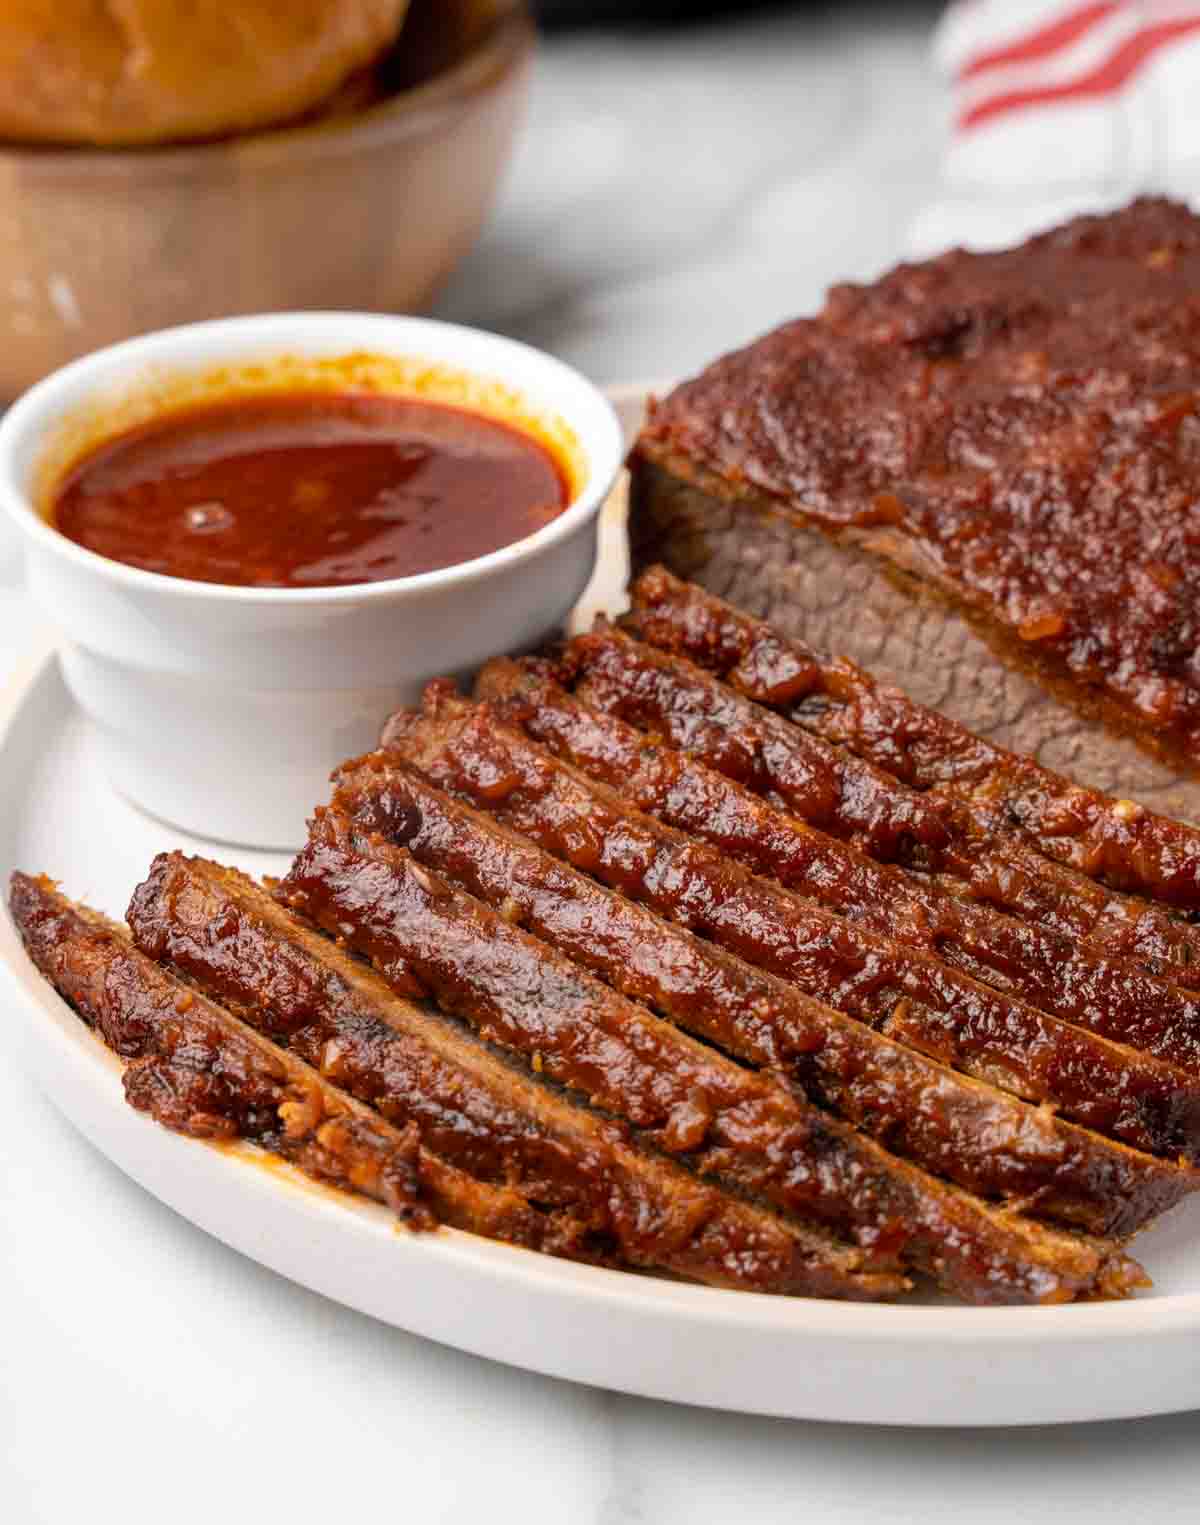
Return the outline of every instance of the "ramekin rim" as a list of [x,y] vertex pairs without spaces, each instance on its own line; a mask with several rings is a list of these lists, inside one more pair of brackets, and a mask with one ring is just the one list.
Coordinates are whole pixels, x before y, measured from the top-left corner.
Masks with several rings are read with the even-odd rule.
[[[479,328],[418,316],[347,310],[299,310],[212,319],[160,329],[100,348],[57,369],[30,388],[0,419],[0,509],[25,539],[105,581],[132,591],[185,601],[284,608],[363,603],[434,593],[472,584],[538,556],[570,536],[598,513],[620,472],[625,444],[617,411],[601,389],[576,368],[535,346]],[[502,355],[518,353],[560,375],[585,397],[592,412],[590,424],[600,439],[583,443],[588,465],[588,480],[567,507],[535,532],[485,555],[424,573],[372,582],[309,588],[267,588],[179,578],[138,568],[107,558],[66,538],[39,514],[17,472],[17,457],[30,432],[44,432],[49,426],[44,415],[60,392],[102,377],[122,364],[162,358],[171,345],[238,332],[269,345],[272,330],[363,325],[433,331],[495,346],[499,360],[485,373],[505,381]],[[377,351],[421,356],[419,340],[406,345],[376,346]],[[302,337],[279,349],[305,351]],[[346,353],[370,347],[347,340]],[[564,409],[563,419],[574,428],[579,420]],[[463,371],[482,374],[476,365],[459,365]]]

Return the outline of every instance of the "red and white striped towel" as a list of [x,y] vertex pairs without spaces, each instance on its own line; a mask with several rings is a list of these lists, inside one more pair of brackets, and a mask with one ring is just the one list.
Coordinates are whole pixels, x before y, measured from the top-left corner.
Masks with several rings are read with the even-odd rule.
[[1159,191],[1200,202],[1200,3],[1177,0],[959,0],[948,8],[938,32],[934,57],[950,88],[951,117],[943,196],[920,216],[909,240],[914,253],[923,254],[956,243],[986,248],[1011,242],[1076,212],[1117,206],[1142,191]]

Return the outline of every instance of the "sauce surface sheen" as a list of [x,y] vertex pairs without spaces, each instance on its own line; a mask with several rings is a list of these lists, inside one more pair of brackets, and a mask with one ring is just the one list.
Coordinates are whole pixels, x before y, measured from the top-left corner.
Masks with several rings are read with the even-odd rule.
[[172,414],[102,444],[71,468],[55,495],[49,520],[67,538],[109,559],[168,576],[230,585],[293,588],[351,585],[409,576],[460,564],[523,539],[561,513],[570,498],[564,473],[548,448],[513,426],[454,406],[393,395],[314,393],[233,397]]

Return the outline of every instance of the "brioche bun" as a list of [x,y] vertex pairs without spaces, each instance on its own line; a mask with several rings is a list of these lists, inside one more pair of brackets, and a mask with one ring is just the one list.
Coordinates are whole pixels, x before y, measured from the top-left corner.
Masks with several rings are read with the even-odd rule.
[[0,10],[0,139],[24,143],[132,146],[224,136],[291,120],[315,109],[395,42],[408,0],[6,0]]

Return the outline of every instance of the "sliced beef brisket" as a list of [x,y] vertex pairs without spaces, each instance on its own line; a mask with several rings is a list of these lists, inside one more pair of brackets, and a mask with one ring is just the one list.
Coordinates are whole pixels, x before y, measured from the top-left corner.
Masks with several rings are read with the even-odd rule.
[[[1104,1234],[1126,1235],[1198,1184],[1197,1172],[1127,1149],[929,1060],[829,1007],[610,889],[479,811],[436,788],[394,753],[347,764],[338,774],[335,801],[358,820],[406,847],[418,861],[465,888],[631,997],[645,1001],[671,1020],[747,1063],[776,1072],[897,1153],[982,1195],[1020,1204],[1022,1211]],[[855,1148],[843,1144],[841,1156],[823,1167],[812,1210],[852,1223],[873,1203],[856,1204]],[[846,1140],[846,1128],[826,1120],[821,1131]]]
[[477,1183],[420,1147],[416,1129],[397,1129],[335,1087],[303,1061],[276,1048],[229,1013],[138,952],[121,929],[66,899],[49,881],[17,873],[12,878],[9,909],[34,964],[114,1052],[127,1061],[123,1082],[129,1103],[175,1131],[208,1140],[246,1139],[288,1160],[311,1177],[384,1202],[413,1227],[432,1228],[438,1218],[520,1244],[539,1245],[545,1225],[517,1195]]
[[306,907],[371,959],[386,978],[426,980],[445,1007],[494,1032],[534,1065],[657,1127],[649,1136],[706,1178],[771,1202],[793,1216],[818,1211],[832,1227],[853,1231],[864,1252],[901,1257],[965,1299],[978,1302],[1059,1301],[1089,1284],[1107,1285],[1112,1246],[1014,1220],[894,1159],[869,1140],[791,1094],[770,1077],[746,1070],[699,1046],[593,978],[547,943],[539,942],[504,916],[415,863],[409,853],[333,810],[317,816],[308,848],[300,855],[279,892]]
[[[1008,879],[1005,908],[1095,934],[1182,969],[1200,964],[1200,932],[1177,913],[1200,911],[1200,831],[1041,767],[1030,757],[1007,750],[911,698],[903,689],[884,684],[846,658],[829,658],[658,567],[634,582],[629,627],[652,645],[707,670],[746,698],[784,713],[805,733],[892,776],[899,798],[915,793],[940,814],[950,847],[943,864],[955,878],[971,883],[973,865],[987,848],[986,868],[978,873],[979,893],[987,875]],[[708,702],[700,679],[694,703],[702,710]]]
[[[120,929],[58,895],[47,882],[14,874],[10,907],[33,960],[53,985],[129,1064],[124,1075],[127,1099],[167,1126],[200,1138],[248,1138],[322,1181],[383,1200],[417,1226],[432,1227],[437,1221],[524,1247],[583,1259],[615,1262],[614,1254],[573,1205],[546,1210],[506,1183],[480,1180],[426,1145],[418,1122],[398,1128],[291,1052],[271,1042],[196,987],[140,952]],[[861,1300],[893,1295],[904,1287],[897,1274],[865,1268],[862,1252],[815,1244],[771,1214],[709,1189],[680,1172],[658,1172],[663,1190],[642,1200],[641,1262],[720,1286]],[[243,961],[257,950],[252,936],[218,952]],[[1113,1273],[1137,1278],[1132,1263],[1114,1262]],[[359,1049],[355,1064],[372,1063]]]
[[435,685],[427,695],[427,713],[395,720],[387,735],[432,781],[484,807],[549,850],[770,971],[786,976],[817,998],[1022,1097],[1059,1106],[1064,1114],[1149,1152],[1194,1154],[1200,1137],[1200,1080],[1178,1068],[1044,1014],[1012,996],[989,988],[920,949],[908,948],[838,917],[740,867],[709,847],[630,809],[623,797],[560,761],[505,724],[492,706],[469,706]]
[[721,774],[629,726],[615,716],[592,709],[534,669],[501,659],[484,669],[476,691],[510,721],[597,780],[618,788],[634,807],[711,844],[756,873],[770,877],[832,911],[902,943],[930,951],[998,989],[1009,991],[1047,1012],[1200,1073],[1200,996],[1056,931],[1030,925],[947,894],[929,879],[874,860],[760,799]]

